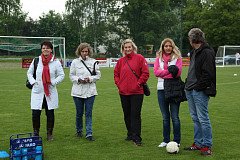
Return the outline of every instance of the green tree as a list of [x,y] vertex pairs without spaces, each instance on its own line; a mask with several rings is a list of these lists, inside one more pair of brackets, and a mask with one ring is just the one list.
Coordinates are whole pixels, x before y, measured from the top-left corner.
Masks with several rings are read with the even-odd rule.
[[172,9],[170,5],[170,1],[166,0],[162,1],[156,0],[129,0],[127,5],[124,7],[122,15],[122,20],[127,22],[127,26],[129,27],[130,31],[129,37],[132,37],[140,49],[144,49],[146,44],[153,44],[156,50],[158,49],[161,42],[164,38],[169,37],[174,39],[177,39],[179,33],[176,33],[176,27],[179,22],[179,18],[177,17],[176,12]]
[[97,52],[97,46],[102,44],[105,43],[105,42],[109,27],[108,26],[110,21],[109,19],[110,17],[114,17],[112,8],[116,5],[118,1],[116,0],[93,0],[89,1],[83,0],[69,0],[66,2],[67,14],[69,19],[68,20],[71,24],[71,26],[73,29],[78,31],[79,39],[80,44],[83,41],[90,43],[94,47],[94,51]]
[[[209,44],[217,50],[218,46],[223,45],[239,45],[240,34],[236,34],[240,29],[240,4],[239,0],[208,0],[204,1],[198,0],[187,0],[187,4],[184,10],[184,31],[185,37],[187,37],[187,33],[190,29],[194,27],[198,27],[202,29],[206,34],[206,38]],[[187,38],[185,38],[184,44],[186,48],[189,47]]]
[[240,34],[236,34],[239,32],[240,28],[240,1],[238,0],[212,0],[210,4],[207,5],[204,9],[205,12],[202,13],[202,17],[201,22],[203,30],[207,33],[206,35],[209,42],[214,48],[218,48],[218,46],[223,45],[239,45]]
[[20,0],[1,0],[0,3],[0,23],[2,27],[0,29],[0,34],[3,35],[20,35],[22,26],[24,25],[26,17],[26,14],[21,11],[21,9]]
[[55,13],[54,11],[50,11],[46,14],[43,14],[40,18],[37,24],[37,31],[38,35],[35,36],[48,37],[65,37],[66,45],[66,55],[69,56],[74,57],[75,55],[75,50],[78,44],[78,36],[76,35],[76,31],[71,29],[68,19],[68,17],[67,15],[63,15],[63,16],[58,13]]

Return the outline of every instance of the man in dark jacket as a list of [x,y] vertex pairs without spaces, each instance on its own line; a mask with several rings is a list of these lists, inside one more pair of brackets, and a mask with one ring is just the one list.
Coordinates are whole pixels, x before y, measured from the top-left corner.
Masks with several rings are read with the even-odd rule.
[[215,54],[214,50],[206,43],[205,37],[203,32],[198,28],[193,28],[188,32],[189,41],[193,49],[190,55],[190,64],[188,72],[187,80],[185,85],[186,95],[188,102],[190,114],[194,123],[194,143],[189,147],[183,148],[186,150],[200,150],[202,155],[211,155],[212,153],[211,149],[212,145],[212,128],[209,117],[208,110],[208,104],[210,96],[215,97],[216,93],[216,73]]

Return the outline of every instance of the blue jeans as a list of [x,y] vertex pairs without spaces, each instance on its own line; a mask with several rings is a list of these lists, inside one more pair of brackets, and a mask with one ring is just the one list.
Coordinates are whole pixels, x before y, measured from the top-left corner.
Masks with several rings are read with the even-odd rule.
[[85,98],[73,97],[74,102],[76,107],[76,128],[77,132],[82,132],[83,128],[83,119],[84,107],[85,105],[85,115],[86,133],[86,137],[92,136],[92,113],[93,105],[95,98],[95,96],[91,96],[93,97]]
[[167,143],[170,142],[170,129],[171,131],[170,122],[170,118],[171,116],[173,127],[173,131],[174,137],[173,141],[174,141],[180,144],[181,139],[180,122],[179,115],[179,111],[180,103],[173,102],[169,102],[165,100],[165,95],[164,90],[158,90],[158,100],[159,104],[163,119],[163,137],[164,137],[163,141]]
[[190,90],[192,91],[185,91],[188,102],[188,103],[190,114],[194,124],[194,143],[199,146],[202,147],[211,147],[212,145],[212,129],[209,117],[208,108],[209,96],[208,96],[202,91]]

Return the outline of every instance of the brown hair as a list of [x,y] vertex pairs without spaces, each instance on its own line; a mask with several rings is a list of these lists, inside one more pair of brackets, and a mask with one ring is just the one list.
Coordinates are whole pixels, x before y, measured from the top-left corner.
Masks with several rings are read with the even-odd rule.
[[205,35],[203,31],[201,29],[197,28],[193,28],[189,31],[188,35],[190,42],[198,44],[200,43],[204,43],[206,40],[205,39]]
[[81,51],[85,48],[88,48],[88,54],[89,52],[88,56],[91,57],[93,53],[92,46],[91,48],[90,44],[86,43],[81,43],[76,50],[75,53],[78,57],[81,55]]

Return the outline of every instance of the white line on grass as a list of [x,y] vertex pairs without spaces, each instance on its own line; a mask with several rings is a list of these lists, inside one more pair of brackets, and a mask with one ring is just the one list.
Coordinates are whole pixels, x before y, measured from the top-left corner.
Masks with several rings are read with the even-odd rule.
[[238,82],[233,82],[221,83],[217,83],[217,85],[224,85],[235,84],[240,83],[240,81],[236,81]]

